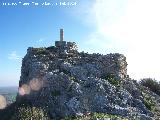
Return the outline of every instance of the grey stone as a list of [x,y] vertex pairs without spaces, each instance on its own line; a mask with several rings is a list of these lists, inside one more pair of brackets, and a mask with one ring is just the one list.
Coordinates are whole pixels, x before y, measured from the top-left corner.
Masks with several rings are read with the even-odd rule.
[[[68,116],[70,117],[75,116],[83,116],[87,112],[94,112],[118,115],[129,118],[133,115],[137,116],[137,119],[144,119],[149,120],[153,116],[152,112],[148,110],[145,106],[142,101],[142,96],[137,84],[135,83],[127,77],[127,64],[125,56],[117,53],[104,55],[100,54],[90,54],[82,52],[80,54],[77,50],[77,47],[75,43],[62,41],[66,44],[56,43],[56,46],[48,48],[28,48],[27,53],[22,62],[21,75],[19,84],[20,88],[24,84],[29,86],[30,81],[33,79],[38,79],[43,83],[38,91],[30,91],[32,92],[25,97],[33,104],[31,105],[38,105],[36,106],[44,107],[48,106],[47,111],[51,116],[57,119]],[[120,87],[114,85],[104,78],[109,74],[113,74],[115,76],[115,80],[123,81]],[[109,118],[102,118],[98,120],[109,120]],[[18,95],[17,100],[24,96]],[[159,97],[152,94],[154,96],[158,99]]]

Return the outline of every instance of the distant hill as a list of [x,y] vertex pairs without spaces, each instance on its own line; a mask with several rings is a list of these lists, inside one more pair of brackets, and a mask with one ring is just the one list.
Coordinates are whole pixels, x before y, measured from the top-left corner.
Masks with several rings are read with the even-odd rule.
[[7,104],[11,104],[12,103],[16,100],[16,96],[18,91],[18,87],[16,86],[11,86],[7,87],[0,87],[0,95],[4,96],[6,98],[7,102]]
[[10,93],[14,92],[17,92],[18,90],[18,86],[9,86],[7,87],[0,87],[0,95],[1,93],[5,93],[12,92]]

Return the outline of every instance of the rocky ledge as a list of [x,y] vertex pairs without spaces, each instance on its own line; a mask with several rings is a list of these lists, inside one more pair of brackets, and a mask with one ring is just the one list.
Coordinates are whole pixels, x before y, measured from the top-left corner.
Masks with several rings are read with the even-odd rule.
[[19,83],[19,93],[17,97],[17,101],[24,99],[28,100],[32,106],[36,106],[45,109],[49,120],[56,120],[68,117],[82,117],[87,114],[96,113],[101,113],[105,114],[118,115],[127,119],[133,118],[137,120],[152,120],[154,115],[147,107],[144,100],[144,96],[140,86],[137,82],[131,79],[127,74],[127,66],[126,57],[120,53],[101,55],[103,54],[90,54],[83,52],[78,52],[76,44],[74,42],[56,41],[56,45],[46,48],[28,48],[27,53],[22,62],[21,75]]

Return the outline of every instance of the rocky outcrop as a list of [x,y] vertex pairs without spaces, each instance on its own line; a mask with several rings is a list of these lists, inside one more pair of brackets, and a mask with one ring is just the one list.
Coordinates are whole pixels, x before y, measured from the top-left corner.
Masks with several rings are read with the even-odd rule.
[[68,117],[77,116],[82,116],[87,113],[91,113],[95,112],[100,113],[105,113],[122,116],[128,118],[134,117],[140,119],[151,120],[153,115],[152,112],[147,109],[143,102],[141,92],[139,92],[139,89],[136,84],[132,80],[128,81],[126,56],[117,53],[113,54],[102,55],[100,54],[90,54],[82,52],[78,52],[75,42],[73,45],[71,42],[67,44],[56,43],[56,46],[45,48],[28,48],[27,53],[22,62],[21,75],[19,86],[19,94],[17,97],[17,101],[24,97],[28,100],[35,106],[45,107],[46,110],[51,119],[59,119],[68,116]]

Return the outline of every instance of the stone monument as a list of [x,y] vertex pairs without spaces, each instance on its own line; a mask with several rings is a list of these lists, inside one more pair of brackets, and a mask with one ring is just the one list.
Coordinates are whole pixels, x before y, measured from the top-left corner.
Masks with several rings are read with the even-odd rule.
[[60,40],[59,41],[55,41],[55,47],[56,47],[58,52],[60,53],[58,54],[64,54],[62,55],[66,54],[70,56],[71,55],[72,57],[74,53],[74,56],[77,52],[77,48],[78,50],[76,43],[74,42],[68,42],[64,41],[64,30],[62,29],[60,29]]
[[67,42],[63,40],[64,38],[64,34],[63,29],[60,29],[60,41],[55,41],[55,46],[63,50],[64,48],[65,50],[66,43]]

